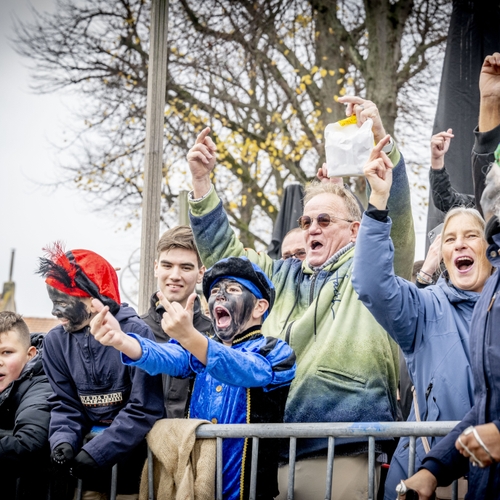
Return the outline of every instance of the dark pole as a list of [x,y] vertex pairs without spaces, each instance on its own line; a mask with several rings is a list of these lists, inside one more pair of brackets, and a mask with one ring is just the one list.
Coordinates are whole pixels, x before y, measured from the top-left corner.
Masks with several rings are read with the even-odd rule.
[[139,293],[139,310],[141,314],[147,311],[150,296],[156,288],[153,270],[157,240],[159,236],[163,149],[165,94],[167,75],[168,0],[153,0],[152,4],[148,77],[145,156],[141,243]]
[[13,281],[13,271],[14,265],[15,249],[12,249],[11,252],[11,258],[9,276],[9,282]]

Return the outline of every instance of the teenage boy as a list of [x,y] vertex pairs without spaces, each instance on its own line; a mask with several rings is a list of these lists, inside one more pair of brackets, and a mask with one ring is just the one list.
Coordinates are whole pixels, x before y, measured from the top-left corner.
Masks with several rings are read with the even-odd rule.
[[[257,423],[282,422],[289,386],[295,374],[295,353],[284,341],[261,335],[261,324],[274,303],[275,291],[272,284],[260,268],[245,258],[230,257],[217,263],[205,273],[203,280],[203,292],[208,301],[211,315],[214,319],[215,339],[210,339],[195,329],[192,320],[195,295],[189,297],[185,308],[174,302],[169,301],[158,291],[158,297],[165,310],[162,320],[162,327],[174,340],[167,344],[157,344],[130,333],[126,334],[106,307],[93,300],[94,306],[101,311],[92,321],[91,332],[103,345],[111,345],[122,352],[122,361],[127,365],[137,366],[152,374],[167,373],[172,376],[196,378],[190,405],[189,417],[209,420],[215,423]],[[251,442],[244,439],[230,439],[223,442],[223,493],[225,499],[248,498],[249,491]],[[257,499],[269,500],[277,496],[277,442],[267,439],[259,445]]]
[[[185,308],[188,298],[195,291],[197,283],[201,283],[205,270],[198,253],[191,228],[187,226],[178,226],[166,231],[160,238],[157,245],[157,256],[154,267],[158,290],[164,295],[169,302],[175,301]],[[187,410],[190,388],[190,379],[182,379],[162,374],[166,413],[168,418],[185,418]],[[155,292],[150,299],[150,307],[147,314],[143,315],[142,318],[154,333],[157,342],[164,343],[170,340],[169,335],[163,331],[161,324],[163,308]],[[203,314],[198,296],[193,305],[193,325],[196,330],[211,336],[213,331],[211,320]]]
[[[0,438],[0,466],[2,481],[2,498],[37,499],[46,498],[48,482],[47,474],[49,461],[48,436],[50,413],[48,398],[52,392],[42,366],[41,351],[43,335],[39,334],[30,335],[28,327],[20,315],[9,311],[0,312],[0,429],[13,432]],[[16,497],[16,481],[20,479]]]
[[[121,328],[134,333],[140,338],[154,339],[153,334],[132,308],[120,303],[118,280],[114,267],[98,254],[88,250],[73,250],[65,253],[57,243],[40,262],[39,274],[45,277],[49,296],[53,304],[52,314],[62,322],[48,333],[44,341],[43,364],[53,390],[50,429],[49,437],[53,463],[60,468],[69,469],[74,476],[84,480],[85,499],[100,498],[109,491],[111,466],[118,462],[118,498],[125,494],[134,499],[139,491],[140,475],[145,457],[145,436],[155,422],[164,415],[161,379],[121,363],[119,353],[98,343],[89,332],[89,324],[97,312],[92,305],[92,297],[105,303]],[[104,426],[104,430],[91,440],[84,444],[85,437],[95,426]]]

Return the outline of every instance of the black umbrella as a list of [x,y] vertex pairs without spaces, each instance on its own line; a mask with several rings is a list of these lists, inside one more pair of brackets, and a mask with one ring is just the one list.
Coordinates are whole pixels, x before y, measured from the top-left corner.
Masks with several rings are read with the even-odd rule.
[[267,251],[268,255],[273,258],[278,260],[281,256],[281,244],[284,237],[291,229],[298,227],[298,218],[303,214],[303,208],[304,188],[300,183],[295,183],[287,186],[284,191],[281,208],[276,219],[273,231],[272,239]]

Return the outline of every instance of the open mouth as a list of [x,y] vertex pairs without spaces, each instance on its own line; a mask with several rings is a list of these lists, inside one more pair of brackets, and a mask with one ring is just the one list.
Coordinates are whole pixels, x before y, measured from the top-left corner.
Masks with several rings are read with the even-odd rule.
[[470,270],[474,264],[474,259],[468,256],[462,256],[455,259],[454,263],[459,272],[463,272],[462,273],[466,272]]
[[312,241],[310,247],[313,251],[322,247],[324,245],[318,241]]
[[215,320],[216,324],[219,329],[223,329],[228,327],[230,325],[231,321],[231,316],[227,309],[222,306],[219,305],[214,308],[214,312]]

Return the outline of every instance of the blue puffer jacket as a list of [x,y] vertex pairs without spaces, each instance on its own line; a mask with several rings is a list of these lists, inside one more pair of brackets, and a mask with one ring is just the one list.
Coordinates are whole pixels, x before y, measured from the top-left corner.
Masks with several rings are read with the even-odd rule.
[[471,336],[470,341],[472,365],[475,383],[474,406],[459,424],[429,454],[424,461],[423,467],[431,471],[436,477],[439,485],[445,485],[468,472],[469,486],[467,500],[500,500],[500,462],[485,468],[469,467],[469,460],[461,455],[455,448],[455,442],[459,435],[469,426],[476,426],[492,422],[500,429],[500,272],[500,226],[494,218],[488,222],[486,234],[490,228],[493,233],[488,240],[491,244],[487,251],[488,259],[497,270],[486,283],[474,312],[471,324]]
[[[119,350],[101,345],[90,333],[88,326],[74,333],[66,333],[62,326],[57,326],[48,333],[44,341],[43,364],[54,394],[50,397],[52,405],[49,438],[51,449],[64,442],[69,443],[77,454],[80,450],[85,436],[94,425],[110,425],[106,429],[82,448],[102,467],[109,466],[124,458],[141,442],[156,420],[163,417],[164,409],[161,376],[153,377],[140,370],[122,365]],[[124,331],[135,332],[142,337],[154,339],[152,332],[131,307],[122,306],[115,316]]]
[[[400,346],[405,356],[410,376],[414,383],[421,421],[447,421],[460,420],[473,405],[473,382],[469,349],[469,327],[474,307],[479,297],[478,293],[459,290],[442,276],[436,285],[420,289],[410,282],[394,275],[393,266],[393,246],[389,236],[391,223],[378,221],[365,214],[357,237],[354,262],[353,285],[360,299],[389,334]],[[408,438],[401,438],[392,460],[386,482],[386,499],[393,499],[396,485],[402,479],[407,478],[408,454]],[[417,442],[416,468],[426,455],[420,438]],[[413,405],[408,421],[416,421]],[[429,438],[431,448],[440,438]]]
[[[159,344],[133,335],[141,344],[143,356],[136,362],[122,355],[123,362],[142,368],[151,374],[165,373],[177,377],[196,376],[190,404],[190,417],[209,420],[215,423],[282,423],[287,393],[296,369],[294,352],[284,341],[261,335],[259,326],[249,329],[235,337],[231,349],[216,340],[208,339],[207,365],[205,366],[173,340],[166,344]],[[247,499],[249,494],[251,440],[239,439],[230,439],[223,442],[223,495],[226,500]],[[278,495],[277,481],[278,447],[275,439],[263,439],[259,445],[257,499],[271,500]]]

